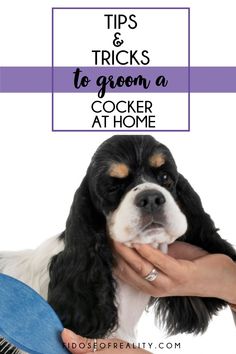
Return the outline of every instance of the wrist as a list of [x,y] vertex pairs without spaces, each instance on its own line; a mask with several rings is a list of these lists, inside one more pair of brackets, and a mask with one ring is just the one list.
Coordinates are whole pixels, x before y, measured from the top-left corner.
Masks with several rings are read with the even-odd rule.
[[225,258],[224,270],[223,277],[223,281],[221,282],[220,291],[220,297],[224,300],[229,303],[230,307],[235,311],[236,311],[236,263],[230,258],[228,256],[226,260]]
[[194,263],[196,264],[197,272],[197,279],[194,280],[197,281],[199,291],[199,296],[220,298],[231,304],[236,304],[236,265],[231,258],[225,255],[221,254],[213,254],[197,259]]

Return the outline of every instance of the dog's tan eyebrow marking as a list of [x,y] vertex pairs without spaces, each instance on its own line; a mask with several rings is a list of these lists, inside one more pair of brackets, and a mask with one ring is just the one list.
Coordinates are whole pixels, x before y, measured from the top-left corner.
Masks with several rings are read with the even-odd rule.
[[129,167],[124,163],[112,163],[112,165],[110,167],[108,172],[110,177],[123,178],[127,177],[129,173]]
[[156,153],[149,158],[149,163],[151,167],[155,167],[156,168],[160,167],[165,164],[166,160],[165,161],[165,157],[163,153]]

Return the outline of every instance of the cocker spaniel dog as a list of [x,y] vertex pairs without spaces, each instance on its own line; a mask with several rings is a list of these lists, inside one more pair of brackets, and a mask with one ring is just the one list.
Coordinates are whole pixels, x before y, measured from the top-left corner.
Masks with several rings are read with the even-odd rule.
[[209,215],[205,213],[199,197],[185,178],[178,171],[174,160],[168,148],[149,135],[116,135],[105,141],[98,149],[94,155],[83,180],[75,194],[64,232],[58,236],[50,239],[35,250],[16,252],[0,252],[0,271],[23,281],[32,287],[48,300],[60,318],[64,326],[83,336],[94,338],[100,338],[111,335],[129,340],[133,339],[135,326],[146,307],[154,305],[156,316],[161,317],[169,334],[184,333],[201,333],[205,331],[212,316],[226,305],[224,301],[216,298],[182,297],[150,298],[147,294],[142,294],[113,276],[115,261],[112,251],[111,240],[121,241],[131,247],[133,242],[148,243],[166,252],[169,244],[178,239],[201,247],[210,253],[224,253],[236,261],[236,255],[232,246],[220,237]]

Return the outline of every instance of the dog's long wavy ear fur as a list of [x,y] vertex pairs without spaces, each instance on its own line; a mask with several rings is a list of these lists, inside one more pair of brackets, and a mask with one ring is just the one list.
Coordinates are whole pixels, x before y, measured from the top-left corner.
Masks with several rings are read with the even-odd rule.
[[112,276],[112,268],[113,262],[112,253],[106,235],[106,230],[105,217],[96,210],[93,204],[89,193],[87,177],[85,177],[80,187],[76,192],[69,216],[66,225],[66,229],[62,236],[64,238],[65,246],[64,250],[60,253],[52,258],[49,269],[50,279],[48,301],[56,311],[65,327],[70,329],[83,336],[94,338],[104,337],[107,334],[117,325],[117,309],[115,303],[115,283]]
[[[185,333],[195,333],[193,334],[203,333],[207,328],[209,321],[214,314],[226,305],[224,301],[219,299],[213,298],[187,297],[165,297],[167,298],[151,299],[151,304],[154,304],[157,316],[164,327],[169,334]],[[180,207],[186,216],[188,221],[188,228],[187,232],[181,239],[186,242],[193,244],[202,248],[211,253],[219,253],[226,254],[236,261],[236,255],[235,251],[231,245],[220,237],[214,224],[210,217],[204,210],[200,199],[187,180],[180,174],[177,186],[177,196]]]

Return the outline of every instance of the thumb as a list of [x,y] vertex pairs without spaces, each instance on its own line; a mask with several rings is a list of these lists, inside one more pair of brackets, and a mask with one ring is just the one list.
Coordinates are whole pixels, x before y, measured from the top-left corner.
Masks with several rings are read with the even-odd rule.
[[92,352],[94,351],[94,340],[92,339],[88,339],[76,334],[70,330],[66,329],[64,329],[61,334],[62,339],[65,346],[71,353],[76,354]]

